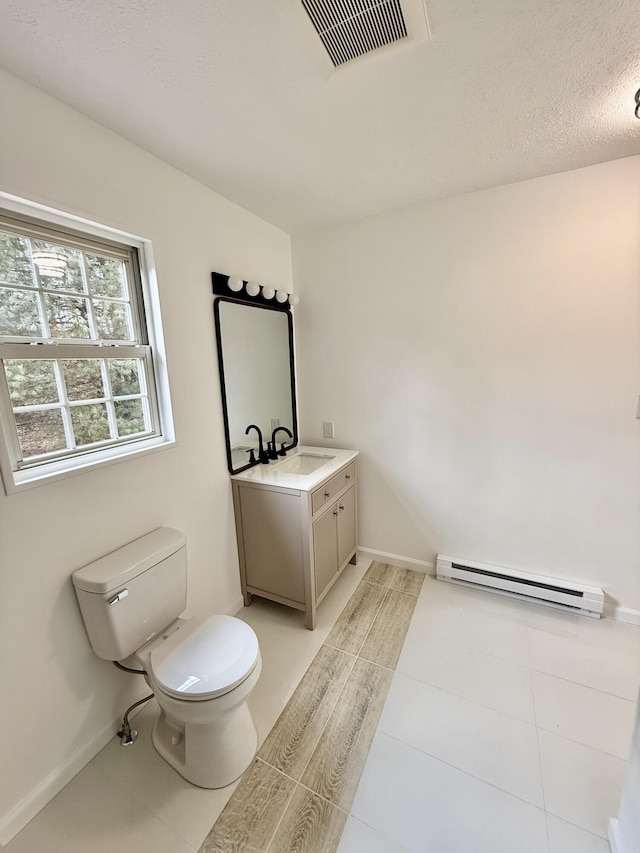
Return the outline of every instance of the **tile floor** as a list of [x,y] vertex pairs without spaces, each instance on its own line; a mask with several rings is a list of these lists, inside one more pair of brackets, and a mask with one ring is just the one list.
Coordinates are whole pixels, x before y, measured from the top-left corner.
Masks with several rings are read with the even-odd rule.
[[373,562],[345,607],[266,740],[201,847],[199,853],[290,853],[336,853],[353,798],[362,772],[425,577],[422,573]]
[[[608,853],[606,822],[617,810],[640,678],[640,629],[608,620],[594,621],[425,579],[338,849],[340,853],[514,853]],[[190,853],[197,850],[234,790],[207,791],[190,786],[156,755],[149,738],[153,709],[145,709],[134,719],[141,736],[132,750],[122,750],[115,739],[6,847],[8,853],[141,853]],[[242,615],[257,631],[264,656],[263,674],[251,702],[262,743],[366,571],[368,563],[348,567],[319,610],[319,626],[313,633],[303,628],[299,613],[257,599]]]
[[640,682],[640,628],[608,620],[598,621],[426,579],[417,604],[338,852],[423,853],[608,853],[607,823],[617,812]]

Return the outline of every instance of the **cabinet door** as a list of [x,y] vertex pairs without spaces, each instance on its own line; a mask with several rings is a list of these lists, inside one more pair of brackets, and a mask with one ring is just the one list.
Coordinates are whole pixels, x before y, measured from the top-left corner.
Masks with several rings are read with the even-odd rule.
[[303,549],[300,522],[299,498],[295,495],[268,490],[246,487],[240,489],[240,502],[242,521],[245,568],[247,585],[257,590],[262,590],[301,603],[305,601],[303,569]]
[[313,540],[315,571],[316,597],[320,597],[326,586],[336,574],[338,567],[336,515],[339,511],[336,504],[315,522],[313,524]]
[[356,519],[355,496],[355,484],[343,496],[337,503],[338,510],[337,523],[338,547],[338,568],[342,567],[345,562],[351,557],[356,548]]

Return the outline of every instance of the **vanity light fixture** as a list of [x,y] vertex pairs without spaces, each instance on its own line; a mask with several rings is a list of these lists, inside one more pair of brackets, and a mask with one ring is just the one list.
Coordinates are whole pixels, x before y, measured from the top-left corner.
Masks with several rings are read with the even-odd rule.
[[635,104],[636,102],[635,110],[635,114],[636,118],[640,119],[640,89],[636,92],[635,97]]
[[299,297],[283,288],[277,289],[270,285],[262,285],[254,280],[245,281],[240,275],[229,275],[213,272],[212,276],[213,290],[214,294],[228,297],[233,294],[238,298],[247,301],[247,297],[259,304],[266,305],[272,300],[280,304],[276,306],[286,311],[299,303]]
[[228,288],[234,292],[238,292],[241,291],[244,285],[243,279],[239,276],[229,276],[228,283]]

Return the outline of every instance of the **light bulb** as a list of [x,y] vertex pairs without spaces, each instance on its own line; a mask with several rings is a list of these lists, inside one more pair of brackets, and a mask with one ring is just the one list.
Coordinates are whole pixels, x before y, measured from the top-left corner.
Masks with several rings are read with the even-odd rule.
[[276,293],[276,298],[279,303],[283,303],[287,301],[289,295],[287,291],[279,289]]
[[294,306],[298,304],[300,300],[298,295],[294,294],[290,294],[289,297],[289,301],[290,305]]
[[233,275],[229,277],[228,282],[228,286],[231,291],[236,292],[241,291],[244,283],[242,278],[239,276]]
[[246,291],[248,295],[253,297],[258,295],[260,291],[260,284],[254,281],[248,281],[246,287]]
[[264,286],[262,290],[262,295],[265,299],[270,300],[275,296],[276,292],[274,288],[269,286]]

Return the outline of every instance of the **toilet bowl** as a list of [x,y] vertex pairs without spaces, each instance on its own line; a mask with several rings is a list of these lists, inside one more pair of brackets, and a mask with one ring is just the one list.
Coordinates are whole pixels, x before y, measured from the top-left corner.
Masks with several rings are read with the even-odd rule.
[[191,783],[204,788],[224,787],[237,779],[252,762],[257,746],[257,732],[246,701],[260,677],[261,659],[257,638],[253,630],[241,620],[229,616],[217,615],[197,620],[179,620],[160,636],[132,655],[131,660],[146,671],[146,679],[160,707],[160,714],[153,724],[152,741],[159,754]]
[[73,573],[72,577],[87,634],[96,655],[110,661],[126,662],[143,671],[161,709],[153,728],[152,739],[157,752],[188,781],[205,788],[223,787],[237,779],[253,760],[257,746],[257,733],[246,701],[262,672],[258,639],[250,626],[233,616],[217,615],[191,619],[178,618],[186,606],[187,574],[185,535],[170,528],[159,528]]

